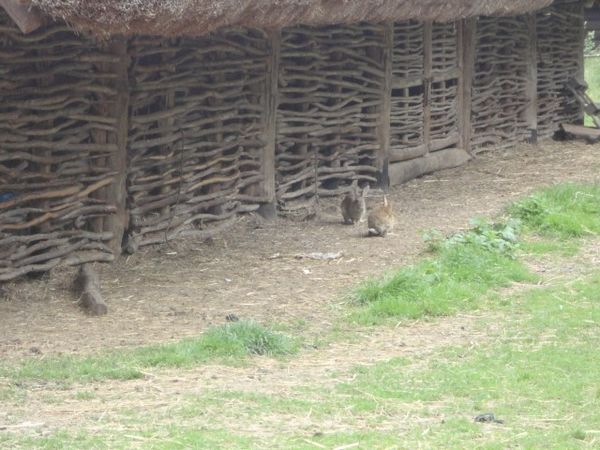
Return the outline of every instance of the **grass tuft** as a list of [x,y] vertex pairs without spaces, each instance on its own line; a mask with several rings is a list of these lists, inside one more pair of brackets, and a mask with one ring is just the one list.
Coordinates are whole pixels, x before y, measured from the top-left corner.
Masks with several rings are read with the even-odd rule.
[[504,248],[491,248],[473,238],[454,240],[452,244],[439,246],[435,257],[429,258],[410,266],[402,268],[394,274],[382,280],[371,280],[359,287],[355,294],[355,303],[361,307],[351,315],[355,321],[362,324],[375,324],[386,318],[406,318],[413,319],[425,316],[441,316],[474,307],[479,299],[492,288],[506,286],[513,282],[536,281],[536,277],[529,273],[524,265],[505,252]]
[[581,237],[587,235],[600,233],[600,185],[588,185],[569,183],[552,186],[538,192],[512,205],[509,209],[509,213],[514,217],[520,219],[528,230],[545,236],[565,238]]
[[0,364],[0,377],[8,378],[16,382],[28,380],[64,381],[68,382],[113,379],[124,380],[142,378],[144,369],[156,367],[186,367],[216,359],[227,359],[238,360],[251,355],[263,355],[277,357],[291,355],[298,351],[298,340],[272,330],[252,321],[241,321],[208,329],[200,338],[185,339],[175,343],[141,347],[130,350],[116,351],[100,355],[85,357],[69,355],[42,359],[27,359],[16,366],[7,366]]
[[216,356],[241,356],[250,355],[283,356],[294,354],[298,349],[298,345],[297,341],[283,334],[271,330],[251,321],[241,321],[210,329],[204,335],[202,341],[202,348]]

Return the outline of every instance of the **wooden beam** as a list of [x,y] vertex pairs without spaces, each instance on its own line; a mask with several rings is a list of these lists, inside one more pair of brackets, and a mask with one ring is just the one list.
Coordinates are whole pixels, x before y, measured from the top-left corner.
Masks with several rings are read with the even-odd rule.
[[568,134],[572,135],[577,138],[581,138],[593,143],[600,141],[600,128],[595,128],[587,127],[579,125],[564,123],[560,125],[563,131]]
[[423,118],[424,122],[423,135],[424,143],[427,149],[427,153],[429,153],[431,146],[431,103],[432,81],[433,49],[432,35],[433,23],[432,21],[426,21],[424,24],[424,39],[423,43],[424,53],[424,76],[423,80],[424,98],[424,103]]
[[107,217],[105,224],[106,231],[112,232],[113,236],[110,242],[110,246],[115,255],[119,256],[124,233],[128,226],[129,218],[126,206],[127,193],[126,188],[127,166],[127,144],[129,128],[129,108],[130,96],[128,71],[129,65],[128,45],[126,37],[118,36],[113,39],[109,46],[111,53],[118,57],[118,62],[114,64],[113,71],[116,77],[117,97],[113,113],[117,121],[116,143],[118,152],[113,153],[109,162],[110,166],[116,173],[114,182],[110,185],[107,195],[108,202],[116,207],[116,213]]
[[398,185],[420,176],[440,170],[461,166],[470,160],[471,156],[462,149],[454,148],[449,148],[410,160],[390,164],[389,169],[391,185]]
[[531,13],[526,16],[529,39],[528,57],[529,61],[527,74],[526,93],[528,102],[527,107],[524,113],[530,134],[530,143],[537,143],[538,115],[538,49],[536,13]]
[[383,189],[389,187],[389,179],[388,170],[390,155],[390,145],[391,139],[390,132],[391,110],[392,85],[393,75],[392,71],[393,57],[394,33],[394,27],[392,22],[387,22],[383,24],[383,48],[382,61],[384,77],[382,87],[382,93],[379,129],[378,128],[379,149],[377,153],[377,165],[380,175],[380,184]]
[[265,84],[264,117],[264,145],[261,160],[261,169],[262,181],[259,194],[267,199],[266,203],[260,206],[259,213],[266,218],[272,218],[276,216],[276,190],[275,179],[276,169],[275,165],[277,130],[277,113],[279,102],[278,84],[280,63],[281,47],[281,33],[278,29],[269,33],[269,56],[267,62],[267,75]]
[[32,8],[29,2],[23,2],[19,0],[0,0],[0,6],[4,8],[6,12],[24,34],[30,33],[41,27],[44,23],[43,16],[37,11]]
[[472,125],[471,121],[472,113],[472,91],[475,63],[477,18],[471,18],[459,21],[458,39],[459,61],[460,76],[458,87],[458,123],[460,135],[459,146],[471,155],[472,152],[471,142],[472,134]]

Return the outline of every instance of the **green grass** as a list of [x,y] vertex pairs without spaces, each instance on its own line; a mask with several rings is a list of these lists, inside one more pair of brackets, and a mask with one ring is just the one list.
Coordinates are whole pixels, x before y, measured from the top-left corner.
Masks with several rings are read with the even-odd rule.
[[531,232],[545,236],[563,239],[580,237],[600,233],[600,185],[589,185],[569,183],[556,185],[540,191],[512,205],[509,209],[511,215],[521,220],[527,229]]
[[583,243],[579,240],[566,240],[555,238],[536,239],[529,237],[520,244],[519,249],[519,254],[526,257],[537,256],[551,254],[563,257],[574,257],[580,250]]
[[434,255],[417,263],[400,269],[394,273],[380,280],[370,280],[358,288],[353,299],[358,308],[352,312],[351,319],[362,324],[376,324],[391,318],[406,318],[413,319],[425,316],[442,316],[477,307],[481,301],[492,289],[507,286],[514,282],[532,282],[537,280],[515,256],[519,224],[511,220],[504,224],[491,224],[477,219],[472,230],[443,239],[436,232],[426,237],[430,248]]
[[[188,368],[207,361],[239,361],[250,355],[286,356],[297,352],[298,341],[280,332],[288,327],[266,328],[251,322],[232,323],[209,330],[199,338],[88,357],[32,358],[15,365],[0,362],[0,399],[14,424],[26,420],[18,405],[34,400],[26,381],[59,381],[64,385],[43,387],[35,393],[35,402],[64,409],[76,402],[92,402],[111,412],[102,420],[85,416],[87,421],[41,436],[34,433],[0,433],[0,448],[139,448],[160,449],[332,448],[357,444],[362,448],[503,448],[554,449],[600,448],[600,333],[600,271],[580,279],[554,278],[552,287],[534,287],[511,294],[497,288],[519,281],[538,281],[519,259],[547,254],[568,258],[577,254],[586,236],[600,234],[600,186],[567,184],[544,189],[508,208],[511,216],[520,219],[525,235],[518,241],[519,227],[510,219],[496,226],[477,220],[472,230],[429,242],[434,254],[381,280],[372,280],[357,288],[352,316],[359,323],[380,323],[392,319],[444,315],[481,306],[494,306],[494,315],[469,324],[470,344],[428,348],[351,370],[324,372],[303,384],[294,383],[294,373],[285,374],[286,387],[279,386],[270,393],[250,392],[234,385],[229,389],[183,389],[184,395],[174,390],[168,407],[155,409],[126,404],[117,408],[104,402],[107,395],[88,386],[87,381],[138,378],[149,368]],[[492,410],[505,424],[474,424],[473,416]],[[68,382],[83,382],[70,390]]]
[[522,263],[507,256],[486,250],[474,244],[465,244],[444,249],[437,255],[410,266],[402,268],[394,274],[381,280],[372,280],[366,283],[357,290],[355,302],[362,307],[352,313],[352,319],[362,324],[376,324],[387,318],[419,318],[425,316],[441,316],[473,308],[490,289],[509,285],[513,282],[536,281],[536,277],[530,273]]
[[251,355],[264,355],[278,357],[294,354],[298,349],[298,340],[271,330],[251,321],[241,321],[209,329],[198,338],[186,339],[175,343],[141,347],[130,350],[118,351],[86,357],[76,356],[68,356],[52,357],[40,360],[31,358],[25,360],[15,367],[0,363],[0,377],[8,378],[14,382],[30,380],[59,381],[63,382],[94,381],[109,379],[126,380],[144,377],[144,369],[156,367],[188,367],[212,360],[224,360],[237,361]]
[[[481,441],[481,448],[576,448],[593,438],[586,430],[598,431],[600,420],[600,359],[598,355],[600,336],[597,332],[600,321],[600,273],[587,279],[563,286],[545,289],[533,289],[512,299],[504,310],[517,320],[503,324],[505,328],[498,330],[499,338],[474,350],[465,347],[449,348],[428,359],[426,369],[413,369],[410,360],[396,359],[371,367],[357,369],[356,381],[340,386],[340,392],[356,403],[366,397],[375,399],[380,408],[387,403],[418,403],[435,405],[435,413],[463,420],[463,430],[453,430],[454,425],[434,423],[430,437],[424,439],[435,447],[447,441],[462,448],[473,439]],[[491,433],[482,439],[481,429],[490,429],[473,423],[468,419],[489,409],[507,422],[507,427],[493,427]]]
[[[471,325],[472,342],[438,349],[424,356],[411,352],[374,365],[357,367],[350,372],[317,379],[268,394],[235,390],[197,390],[193,395],[178,396],[169,409],[128,408],[127,412],[112,412],[103,420],[114,420],[118,427],[93,421],[89,430],[60,430],[48,436],[0,434],[0,447],[63,449],[87,448],[205,449],[292,448],[296,449],[327,448],[356,444],[361,448],[377,449],[396,448],[561,449],[598,448],[600,417],[600,361],[598,357],[600,312],[600,271],[585,278],[546,288],[535,288],[505,297],[496,310],[505,317],[492,323],[487,318]],[[502,425],[473,423],[473,416],[490,411],[506,422]]]
[[70,450],[125,449],[136,448],[168,450],[172,449],[245,449],[252,448],[252,439],[235,435],[228,431],[209,429],[202,430],[177,426],[171,426],[165,427],[158,431],[144,426],[123,435],[101,435],[85,432],[71,433],[60,431],[41,438],[33,437],[16,438],[10,435],[0,436],[0,448],[41,448],[51,450]]
[[0,448],[41,448],[51,450],[63,450],[108,449],[112,447],[107,441],[107,437],[98,437],[85,432],[71,433],[60,431],[45,437],[29,436],[23,436],[17,439],[11,434],[0,435]]
[[[588,85],[588,93],[593,100],[597,103],[600,103],[600,57],[586,57],[585,62],[585,78]],[[593,126],[592,119],[586,115],[586,125]]]
[[[581,244],[576,238],[600,234],[600,185],[566,183],[543,189],[515,203],[508,208],[509,218],[501,224],[492,224],[479,220],[473,222],[473,229],[442,239],[436,232],[426,236],[428,244],[434,255],[417,263],[400,269],[382,279],[369,280],[356,290],[352,301],[357,306],[350,315],[352,321],[362,324],[377,324],[389,319],[415,318],[449,315],[458,311],[476,308],[495,290],[515,282],[535,282],[536,278],[516,256],[531,254],[556,253],[563,256],[572,256],[577,253]],[[518,234],[522,226],[529,235],[522,244],[518,242]],[[544,238],[534,239],[533,234]]]

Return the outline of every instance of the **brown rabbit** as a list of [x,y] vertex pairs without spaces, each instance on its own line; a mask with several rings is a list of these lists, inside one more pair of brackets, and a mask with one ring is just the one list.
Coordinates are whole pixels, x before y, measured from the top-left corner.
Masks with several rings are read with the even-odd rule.
[[387,233],[391,231],[395,225],[396,219],[392,207],[387,200],[387,198],[384,194],[383,199],[383,205],[378,206],[371,211],[368,217],[368,236],[377,236],[385,237]]
[[354,224],[362,220],[366,211],[365,197],[369,189],[368,185],[364,188],[361,195],[359,197],[357,181],[355,180],[352,185],[352,191],[347,194],[342,201],[341,208],[344,224]]

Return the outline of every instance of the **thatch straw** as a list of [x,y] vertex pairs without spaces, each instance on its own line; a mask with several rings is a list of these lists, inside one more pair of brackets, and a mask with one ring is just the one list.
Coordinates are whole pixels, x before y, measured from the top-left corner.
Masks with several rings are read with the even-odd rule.
[[31,0],[31,5],[52,18],[65,20],[77,29],[90,31],[96,34],[202,35],[226,26],[244,26],[271,29],[299,24],[314,25],[341,23],[353,23],[362,21],[377,22],[389,20],[397,21],[410,19],[448,21],[479,15],[505,15],[520,14],[548,6],[553,0]]

